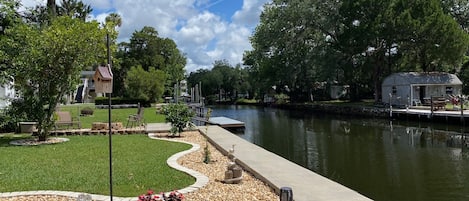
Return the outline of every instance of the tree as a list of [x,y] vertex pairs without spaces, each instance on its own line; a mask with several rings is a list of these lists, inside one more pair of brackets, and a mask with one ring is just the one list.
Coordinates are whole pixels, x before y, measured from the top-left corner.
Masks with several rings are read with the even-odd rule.
[[122,19],[120,15],[116,13],[112,13],[107,16],[106,16],[105,20],[106,24],[113,23],[111,24],[115,26],[116,27],[120,27],[122,24]]
[[220,101],[229,99],[229,101],[233,101],[238,97],[238,93],[242,93],[247,94],[250,89],[251,91],[251,85],[249,77],[248,70],[240,67],[239,63],[236,67],[231,66],[228,61],[224,60],[215,60],[212,70],[200,69],[195,72],[191,72],[187,79],[189,86],[195,87],[194,86],[200,83],[202,84],[202,90],[204,95],[211,101],[215,101],[216,99]]
[[[10,29],[15,26],[22,23],[20,14],[17,11],[21,4],[16,0],[0,0],[0,15],[0,42],[3,43],[7,41],[6,30]],[[0,85],[1,85],[8,81],[12,81],[12,77],[7,74],[7,70],[11,65],[11,61],[6,55],[7,52],[4,51],[4,49],[0,49]]]
[[51,23],[54,18],[58,16],[67,16],[85,21],[86,19],[92,11],[92,8],[88,5],[84,4],[81,0],[62,0],[57,6],[55,0],[47,0],[46,6],[38,5],[33,8],[29,8],[27,12],[25,12],[25,18],[29,23],[38,25],[39,26],[46,26]]
[[323,0],[317,1],[309,0],[305,1],[295,0],[287,1],[275,0],[271,3],[266,5],[261,17],[261,21],[251,39],[253,50],[245,53],[244,58],[244,64],[249,66],[251,72],[256,74],[259,77],[257,86],[262,87],[263,91],[269,91],[274,85],[278,93],[285,93],[291,96],[293,101],[303,101],[309,99],[310,90],[316,81],[327,80],[327,71],[336,67],[336,65],[321,69],[321,62],[320,58],[324,55],[331,55],[324,53],[324,49],[328,41],[328,37],[334,37],[340,26],[334,21],[337,15],[340,3]]
[[441,0],[443,11],[448,14],[452,16],[455,20],[460,25],[463,30],[469,33],[469,5],[467,1],[467,0]]
[[405,52],[402,62],[403,65],[412,65],[417,67],[424,72],[435,71],[449,71],[454,69],[461,61],[469,45],[468,40],[468,35],[461,28],[455,20],[450,16],[444,13],[440,2],[436,0],[420,0],[411,3],[403,0],[397,0],[393,8],[395,19],[396,28],[406,34],[401,34],[399,40],[399,51]]
[[37,121],[38,136],[41,141],[46,139],[54,122],[54,112],[57,105],[65,95],[71,92],[75,87],[79,80],[80,73],[84,68],[103,61],[98,58],[105,58],[105,42],[104,44],[105,32],[99,26],[98,22],[86,22],[68,17],[57,17],[50,25],[42,29],[22,24],[11,29],[7,30],[7,40],[2,43],[2,49],[6,55],[12,62],[12,67],[7,69],[10,76],[14,77],[15,81],[15,87],[21,95],[24,103],[22,107],[27,108],[30,112],[29,117],[31,121]]
[[208,77],[211,71],[206,69],[198,69],[197,71],[193,72],[191,72],[187,78],[188,86],[193,87],[194,87],[199,84],[201,84],[201,90],[204,96],[211,94],[212,94],[213,91],[216,91],[216,87],[215,89],[213,85],[208,84]]
[[73,18],[81,19],[81,20],[85,21],[88,15],[92,12],[92,8],[88,5],[84,4],[82,1],[74,0],[62,0],[61,2],[61,6],[57,7],[57,15],[60,16],[69,16]]
[[153,67],[150,67],[149,71],[145,71],[140,65],[136,67],[132,67],[128,73],[126,77],[126,90],[128,97],[139,98],[152,101],[153,102],[157,101],[162,95],[164,90],[164,86],[165,74],[162,70],[157,70]]
[[459,66],[468,46],[468,36],[454,20],[454,18],[446,14],[441,7],[441,2],[437,0],[419,0],[415,1],[399,0],[350,0],[338,1],[316,0],[276,0],[266,5],[261,17],[261,21],[251,39],[253,50],[245,53],[244,58],[245,65],[249,66],[250,72],[258,77],[256,85],[266,91],[275,86],[277,93],[286,93],[295,101],[303,101],[308,99],[312,89],[321,83],[351,85],[352,100],[357,100],[363,97],[370,97],[374,94],[375,100],[379,102],[381,83],[383,78],[393,72],[400,71],[456,71],[455,66]]
[[188,107],[187,104],[170,104],[163,107],[162,111],[165,116],[165,121],[171,123],[171,127],[170,131],[172,135],[173,136],[180,135],[192,120],[195,114],[195,112]]
[[47,0],[47,8],[49,9],[47,9],[49,13],[50,16],[55,17],[57,14],[56,9],[56,5],[55,0]]
[[[146,72],[152,67],[165,73],[165,94],[172,94],[171,87],[178,81],[182,80],[184,77],[184,68],[186,64],[186,58],[178,49],[175,42],[168,38],[160,38],[157,31],[152,27],[146,26],[139,31],[133,33],[129,43],[121,43],[118,54],[119,58],[122,62],[119,75],[127,75],[124,73],[134,66],[141,66]],[[121,79],[125,81],[125,78]]]

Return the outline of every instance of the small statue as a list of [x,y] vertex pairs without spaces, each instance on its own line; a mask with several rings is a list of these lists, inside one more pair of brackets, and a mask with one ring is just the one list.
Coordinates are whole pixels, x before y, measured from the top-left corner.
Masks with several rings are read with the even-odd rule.
[[242,180],[242,169],[235,163],[236,159],[234,155],[234,149],[235,145],[233,144],[231,149],[229,151],[228,158],[232,161],[228,163],[227,167],[227,171],[225,171],[225,179],[221,182],[225,183],[230,184],[237,184],[241,182]]

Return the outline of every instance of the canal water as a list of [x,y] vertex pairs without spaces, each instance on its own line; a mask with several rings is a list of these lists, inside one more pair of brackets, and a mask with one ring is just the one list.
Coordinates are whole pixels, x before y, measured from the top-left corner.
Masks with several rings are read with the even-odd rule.
[[383,201],[469,201],[469,152],[461,141],[463,134],[468,132],[469,128],[459,126],[442,124],[404,121],[392,121],[384,119],[369,119],[350,117],[331,116],[327,115],[252,106],[212,106],[212,116],[224,116],[246,122],[246,129],[239,136],[270,151],[352,189],[374,200]]

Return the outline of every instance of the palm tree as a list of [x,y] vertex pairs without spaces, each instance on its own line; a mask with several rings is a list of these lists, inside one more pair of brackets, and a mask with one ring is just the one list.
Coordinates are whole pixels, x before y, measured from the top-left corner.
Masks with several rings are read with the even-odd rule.
[[85,21],[87,16],[92,12],[92,8],[88,5],[84,4],[82,1],[72,0],[62,0],[61,6],[59,7],[58,8],[58,14],[62,16],[66,16],[65,15],[80,19],[84,21]]
[[47,0],[47,7],[51,16],[54,17],[56,16],[56,5],[55,0]]
[[122,19],[120,15],[116,13],[112,13],[108,15],[105,19],[106,24],[111,23],[116,27],[120,27],[122,24]]

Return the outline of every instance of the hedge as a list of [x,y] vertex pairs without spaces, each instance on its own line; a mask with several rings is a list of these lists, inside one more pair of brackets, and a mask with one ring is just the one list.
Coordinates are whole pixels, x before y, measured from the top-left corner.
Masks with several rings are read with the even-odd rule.
[[[136,104],[139,104],[144,107],[151,107],[151,102],[147,100],[143,99],[128,98],[114,97],[112,98],[111,99],[111,104],[114,105]],[[95,105],[108,105],[109,103],[108,97],[97,97],[95,100]]]

